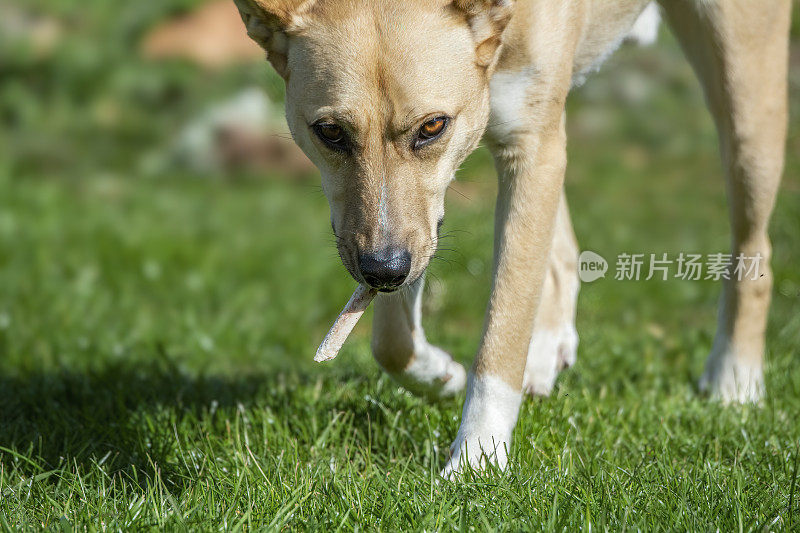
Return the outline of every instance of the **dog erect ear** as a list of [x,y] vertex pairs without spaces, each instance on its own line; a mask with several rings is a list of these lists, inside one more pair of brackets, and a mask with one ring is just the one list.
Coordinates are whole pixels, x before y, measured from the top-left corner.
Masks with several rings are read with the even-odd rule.
[[287,71],[288,40],[290,35],[301,31],[303,24],[303,17],[311,8],[316,0],[234,0],[247,30],[248,35],[266,51],[268,59],[278,73],[286,79]]
[[477,63],[483,67],[489,67],[496,58],[501,42],[502,34],[513,13],[514,0],[454,0],[452,6],[464,14],[472,31],[476,46]]

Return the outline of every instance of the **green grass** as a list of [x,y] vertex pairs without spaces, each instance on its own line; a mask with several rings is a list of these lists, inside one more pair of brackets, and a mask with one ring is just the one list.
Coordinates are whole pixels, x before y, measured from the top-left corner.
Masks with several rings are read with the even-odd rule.
[[[702,398],[694,387],[712,340],[719,287],[712,282],[617,282],[609,278],[583,286],[579,304],[580,361],[562,375],[551,398],[524,401],[507,472],[451,484],[436,479],[457,428],[462,400],[432,405],[406,394],[378,370],[368,351],[369,317],[361,323],[338,360],[325,366],[311,363],[314,348],[354,287],[338,260],[328,228],[328,208],[315,179],[298,184],[273,176],[151,176],[140,164],[142,155],[168,142],[180,123],[207,103],[253,81],[281,91],[263,65],[207,76],[186,65],[149,65],[131,56],[128,44],[166,8],[130,8],[134,14],[110,28],[98,23],[111,17],[103,2],[92,2],[82,30],[51,58],[5,52],[0,68],[0,224],[0,524],[7,529],[367,529],[722,530],[800,529],[800,372],[796,371],[800,336],[800,129],[794,109],[785,180],[773,222],[775,286],[768,338],[768,396],[760,407],[725,407]],[[728,243],[726,211],[714,132],[691,74],[667,36],[656,50],[624,50],[570,99],[568,193],[581,246],[610,258],[621,252],[723,251]],[[478,343],[488,289],[491,254],[493,174],[488,155],[482,150],[469,160],[449,200],[446,227],[455,250],[433,265],[424,312],[428,337],[468,364]],[[92,38],[114,36],[103,50],[92,46]],[[98,108],[115,110],[118,119],[107,123]],[[800,103],[796,80],[792,104]]]

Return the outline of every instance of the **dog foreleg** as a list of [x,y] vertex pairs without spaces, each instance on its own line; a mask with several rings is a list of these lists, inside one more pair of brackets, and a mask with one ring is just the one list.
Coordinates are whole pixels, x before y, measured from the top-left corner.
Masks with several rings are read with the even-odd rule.
[[494,277],[483,336],[469,380],[460,428],[451,449],[451,457],[442,474],[448,478],[467,464],[480,469],[490,463],[505,467],[522,396],[523,378],[533,324],[542,290],[566,165],[566,140],[563,116],[563,103],[567,88],[545,100],[551,106],[542,111],[543,126],[538,131],[514,136],[513,144],[495,149],[499,178],[499,188],[496,212]]
[[466,373],[462,365],[454,361],[449,354],[428,342],[421,324],[421,305],[424,279],[420,278],[405,290],[388,293],[379,293],[376,299],[373,323],[372,352],[376,360],[395,380],[412,393],[423,396],[438,398],[453,396],[464,387],[466,380]]

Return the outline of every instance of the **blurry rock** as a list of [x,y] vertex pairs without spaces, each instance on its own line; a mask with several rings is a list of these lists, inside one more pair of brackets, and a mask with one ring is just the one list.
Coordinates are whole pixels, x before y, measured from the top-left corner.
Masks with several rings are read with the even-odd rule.
[[[273,104],[260,89],[250,88],[208,109],[184,127],[169,154],[151,154],[143,163],[147,173],[158,173],[166,166],[178,164],[200,173],[236,170],[254,170],[298,176],[313,173],[314,167],[291,139],[285,124],[280,106]],[[231,0],[215,0],[203,4],[196,10],[161,24],[146,36],[140,50],[147,59],[179,58],[192,61],[206,68],[215,69],[236,63],[252,61],[265,61],[265,53],[247,35],[237,9]]]
[[314,166],[288,135],[275,134],[267,136],[246,131],[242,129],[221,127],[217,136],[217,151],[222,166],[226,168],[245,168],[258,171],[278,171],[297,176],[311,174],[316,170]]
[[35,14],[4,1],[0,0],[0,44],[20,42],[31,46],[35,55],[40,56],[48,55],[55,47],[62,34],[62,27],[58,20],[53,18]]
[[248,88],[228,100],[213,106],[185,127],[180,134],[170,159],[197,172],[207,172],[242,169],[271,172],[301,176],[314,172],[315,168],[293,141],[285,125],[280,106],[271,102],[259,88]]
[[179,58],[195,62],[207,68],[216,69],[233,63],[265,60],[265,54],[247,35],[239,14],[232,0],[216,0],[200,6],[197,10],[168,21],[158,26],[145,37],[141,50],[145,58],[152,59]]

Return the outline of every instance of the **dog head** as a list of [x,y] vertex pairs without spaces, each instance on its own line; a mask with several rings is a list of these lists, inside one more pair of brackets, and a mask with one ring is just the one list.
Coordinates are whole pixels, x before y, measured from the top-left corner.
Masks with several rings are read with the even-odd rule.
[[295,141],[321,171],[323,189],[331,208],[331,221],[342,261],[355,280],[383,290],[392,290],[421,276],[435,251],[444,210],[444,195],[459,165],[480,141],[489,115],[489,79],[500,48],[502,32],[512,13],[512,0],[235,0],[251,37],[267,51],[268,59],[286,82],[286,118]]

